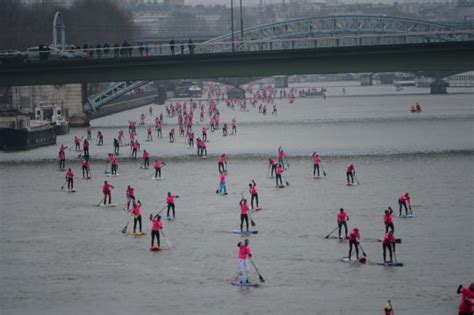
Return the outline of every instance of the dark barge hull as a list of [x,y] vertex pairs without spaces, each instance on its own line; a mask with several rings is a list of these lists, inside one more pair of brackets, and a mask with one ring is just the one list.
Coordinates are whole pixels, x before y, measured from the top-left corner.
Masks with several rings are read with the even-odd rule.
[[53,126],[49,126],[46,128],[41,128],[29,130],[25,129],[0,128],[0,149],[5,151],[14,150],[25,150],[35,148],[41,146],[51,145],[56,144],[56,134]]

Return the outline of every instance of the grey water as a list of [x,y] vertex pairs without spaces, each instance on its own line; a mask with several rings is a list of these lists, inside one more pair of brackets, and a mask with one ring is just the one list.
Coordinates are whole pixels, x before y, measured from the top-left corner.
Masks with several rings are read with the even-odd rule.
[[[167,132],[177,123],[176,118],[167,118],[163,139],[145,142],[146,128],[139,128],[138,138],[144,148],[165,161],[162,181],[153,181],[151,170],[140,169],[141,160],[129,160],[129,151],[123,148],[119,160],[119,177],[106,177],[104,172],[106,153],[112,151],[112,140],[119,129],[127,130],[127,120],[138,120],[140,113],[148,113],[148,106],[92,121],[94,135],[100,128],[105,134],[105,146],[91,146],[92,180],[80,180],[80,164],[73,149],[67,151],[67,164],[76,174],[74,194],[61,191],[65,173],[57,171],[57,147],[46,147],[24,152],[0,153],[1,192],[0,223],[0,308],[1,314],[235,314],[382,314],[383,304],[390,298],[397,314],[455,314],[459,296],[455,293],[458,284],[473,281],[473,229],[473,95],[468,93],[437,96],[422,94],[393,95],[384,87],[369,87],[364,97],[364,88],[346,88],[346,96],[340,95],[340,87],[329,88],[328,98],[298,98],[290,105],[285,99],[277,100],[278,116],[263,116],[251,107],[249,112],[233,111],[220,104],[222,120],[228,122],[235,116],[238,123],[238,135],[223,137],[220,130],[209,134],[208,158],[198,159],[179,136],[174,144],[167,142]],[[239,228],[239,200],[253,178],[256,182],[263,210],[252,215],[259,233],[249,237],[254,253],[254,260],[266,282],[257,288],[240,289],[229,285],[237,272],[236,243],[244,238],[230,232]],[[136,237],[120,233],[129,218],[123,209],[126,185],[133,185],[143,205],[143,228],[148,233],[150,229],[149,214],[162,207],[168,190],[181,196],[176,202],[177,221],[165,222],[164,230],[172,248],[162,238],[163,251],[156,253],[149,252],[150,236]],[[397,248],[397,258],[405,267],[387,268],[374,264],[382,260],[382,247],[376,240],[384,237],[383,210],[391,205],[398,214],[397,198],[404,191],[411,193],[415,219],[395,218],[395,235],[403,241]],[[349,228],[359,227],[362,235],[361,243],[368,257],[368,264],[347,264],[339,260],[348,253],[347,243],[323,237],[336,227],[336,213],[341,206],[349,212]],[[278,190],[273,180],[267,176],[267,159],[275,154],[279,145],[289,154],[290,168],[284,173],[290,185]],[[224,197],[214,194],[218,184],[216,155],[229,154],[228,195]],[[108,179],[115,187],[112,193],[115,208],[96,207],[101,198],[101,184]],[[310,155],[316,150],[321,156],[326,177],[313,179]],[[354,163],[360,185],[345,186],[345,166]],[[72,146],[73,135],[84,136],[84,129],[78,128],[59,138],[57,143]],[[423,113],[411,114],[408,107],[417,101],[423,106]],[[162,106],[152,105],[156,114],[164,110]],[[153,125],[152,117],[147,117],[147,124]],[[195,125],[196,135],[201,126]],[[254,272],[252,280],[259,281]]]

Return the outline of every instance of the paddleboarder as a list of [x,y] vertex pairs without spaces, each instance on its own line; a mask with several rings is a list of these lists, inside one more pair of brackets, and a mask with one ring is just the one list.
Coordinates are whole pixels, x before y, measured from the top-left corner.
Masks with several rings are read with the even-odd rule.
[[89,147],[90,145],[88,140],[86,139],[84,139],[83,146],[83,156],[86,158],[90,157],[89,156]]
[[149,167],[149,156],[150,156],[149,152],[145,149],[143,151],[143,159],[144,163],[143,167],[144,169],[148,169]]
[[65,177],[67,181],[68,189],[69,190],[73,190],[73,182],[74,174],[71,168],[69,168],[67,172]]
[[130,204],[135,204],[135,192],[134,188],[129,185],[130,186],[127,186],[126,194],[127,204],[127,211],[130,207]]
[[[411,210],[411,201],[408,193],[403,193],[398,200],[399,206],[399,216],[403,215],[402,214],[402,208],[406,209],[405,210],[405,215],[408,215],[408,209]],[[407,206],[408,203],[408,208]]]
[[387,300],[387,302],[384,306],[384,314],[387,315],[395,315],[395,314],[393,310],[393,306],[392,308],[391,301],[389,300]]
[[236,245],[239,249],[238,255],[239,261],[239,268],[240,282],[241,284],[245,283],[249,283],[249,275],[250,269],[249,260],[252,256],[252,250],[250,246],[249,245],[249,240],[245,238],[244,243],[240,242]]
[[227,165],[227,160],[225,154],[223,154],[218,157],[218,170],[220,173],[225,172],[227,171],[225,166]]
[[313,176],[314,178],[317,170],[317,177],[320,177],[320,167],[319,165],[321,160],[319,156],[315,151],[312,156],[313,166]]
[[[383,243],[382,241],[383,253],[383,257],[384,263],[392,263],[393,261],[393,253],[395,253],[395,248],[396,240],[392,231],[389,232],[384,234]],[[390,262],[386,260],[386,251],[388,250],[390,258]]]
[[157,178],[161,178],[161,169],[162,165],[166,165],[166,163],[158,158],[157,158],[154,163],[153,166],[155,170],[155,179]]
[[136,232],[136,227],[138,222],[139,228],[139,232],[142,233],[142,224],[141,207],[141,203],[138,199],[137,203],[134,202],[133,204],[133,208],[132,213],[134,220],[133,233],[135,234]]
[[85,179],[89,179],[91,178],[90,174],[90,170],[89,159],[86,157],[84,157],[81,163],[82,167],[82,172],[84,180]]
[[356,227],[350,232],[349,237],[349,248],[348,259],[351,260],[352,251],[353,247],[355,247],[356,257],[358,261],[359,259],[359,248],[358,250],[359,241],[361,237],[359,233],[359,228]]
[[[276,176],[276,185],[277,187],[281,187],[283,186],[282,179],[282,173],[284,172],[284,168],[282,164],[280,163],[277,164],[275,172]],[[280,181],[280,185],[279,183]]]
[[469,288],[463,288],[462,284],[460,284],[458,288],[457,293],[461,295],[458,309],[459,315],[473,315],[474,309],[474,282],[470,284]]
[[65,149],[69,147],[62,145],[61,145],[59,149],[58,155],[59,165],[59,169],[62,171],[66,170],[65,169]]
[[161,216],[158,214],[153,217],[152,213],[151,215],[150,213],[150,221],[152,221],[151,236],[151,246],[153,249],[154,245],[154,239],[156,238],[158,248],[159,246],[160,248],[160,229],[164,228],[163,227],[163,223],[161,221]]
[[349,164],[346,170],[347,185],[349,185],[354,184],[355,168],[353,164]]
[[[257,190],[255,181],[253,179],[251,183],[249,183],[249,192],[251,196],[251,205],[252,209],[256,209],[259,208],[259,203]],[[256,202],[256,208],[254,208],[254,199]]]
[[345,239],[349,238],[348,237],[348,231],[347,222],[349,219],[348,215],[347,214],[343,208],[340,208],[339,212],[337,216],[338,230],[338,238],[341,239],[341,231],[343,226],[344,226],[345,232]]
[[175,218],[175,204],[174,202],[176,198],[180,198],[179,197],[178,195],[172,195],[170,191],[169,193],[168,191],[166,200],[167,206],[167,217],[170,217],[170,210],[172,210],[173,214],[173,218]]
[[277,163],[274,159],[270,158],[269,159],[268,167],[271,168],[271,173],[270,177],[273,178],[274,176],[275,170],[276,172]]
[[226,182],[226,176],[224,172],[220,172],[219,175],[219,187],[218,191],[215,192],[220,194],[227,195]]
[[111,189],[115,188],[105,180],[102,189],[104,197],[103,202],[105,206],[107,203],[107,196],[109,200],[108,204],[111,204]]
[[393,211],[391,207],[388,207],[384,214],[383,219],[385,226],[385,233],[388,233],[388,231],[390,228],[392,232],[394,232],[394,228],[393,219],[392,217]]
[[246,230],[248,233],[249,229],[249,224],[248,213],[249,207],[247,203],[247,201],[243,196],[241,200],[239,203],[241,213],[240,218],[240,230],[242,234],[243,232],[243,226],[244,220],[246,223]]

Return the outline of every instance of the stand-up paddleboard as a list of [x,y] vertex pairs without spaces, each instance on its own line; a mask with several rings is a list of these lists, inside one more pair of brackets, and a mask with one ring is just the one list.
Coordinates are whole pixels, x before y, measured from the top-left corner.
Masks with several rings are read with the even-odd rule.
[[167,216],[166,219],[169,221],[174,221],[175,219],[175,218],[171,216]]
[[216,192],[217,195],[222,196],[227,196],[228,194],[229,193],[224,193]]
[[121,175],[119,173],[115,174],[107,173],[106,176],[109,177],[116,177]]
[[140,232],[132,233],[134,232],[129,232],[128,235],[135,236],[142,236],[146,235],[146,232]]
[[70,190],[63,190],[66,192],[76,192],[76,190],[74,189]]
[[346,186],[354,186],[354,184],[348,183],[347,182]]
[[415,218],[415,216],[412,212],[411,214],[399,216],[399,218],[407,219],[411,218]]
[[321,177],[319,176],[313,176],[313,179],[321,179]]
[[114,207],[118,205],[116,204],[104,204],[102,203],[98,206],[101,207],[107,208],[110,207]]
[[395,262],[389,262],[381,263],[383,262],[379,262],[376,264],[381,266],[388,267],[403,267],[404,265],[403,263]]
[[153,178],[152,176],[153,180],[164,180],[165,177],[157,177],[153,176]]
[[155,251],[159,251],[162,249],[158,246],[152,246],[154,247],[150,247],[150,251],[157,252]]
[[247,235],[252,234],[256,234],[259,232],[256,230],[243,231],[239,230],[233,230],[232,233],[236,234]]
[[357,260],[358,259],[349,259],[349,257],[343,257],[341,260],[341,261],[349,263],[361,263],[363,264],[367,262],[365,261],[367,261],[365,257],[362,257]]
[[279,186],[276,187],[278,188],[284,188],[287,186],[283,185],[279,185]]
[[234,280],[230,283],[234,286],[243,287],[258,287],[259,285],[258,283],[250,282],[242,282],[242,283],[238,280]]
[[258,207],[256,208],[252,208],[249,210],[254,211],[260,211],[264,209],[262,207]]

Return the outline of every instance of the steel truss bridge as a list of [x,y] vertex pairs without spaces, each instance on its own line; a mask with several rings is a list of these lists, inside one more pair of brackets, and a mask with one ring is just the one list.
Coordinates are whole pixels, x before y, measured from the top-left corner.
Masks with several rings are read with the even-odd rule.
[[0,66],[0,85],[56,84],[84,82],[127,81],[114,84],[100,94],[89,97],[85,110],[96,110],[116,98],[152,80],[186,78],[210,78],[246,76],[264,76],[280,74],[298,74],[356,72],[419,71],[427,70],[457,72],[465,72],[474,68],[474,31],[422,20],[383,16],[363,15],[341,15],[335,16],[302,18],[268,24],[245,29],[242,37],[240,32],[221,36],[205,42],[193,44],[194,48],[159,44],[147,46],[146,54],[140,53],[139,46],[119,47],[120,51],[127,49],[131,53],[123,55],[97,53],[89,55],[90,50],[79,50],[91,57],[59,63],[50,62]]

